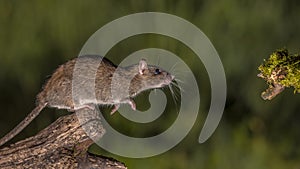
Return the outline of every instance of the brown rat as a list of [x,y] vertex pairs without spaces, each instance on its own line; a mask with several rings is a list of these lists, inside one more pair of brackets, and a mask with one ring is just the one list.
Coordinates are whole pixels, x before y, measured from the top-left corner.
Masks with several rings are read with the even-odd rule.
[[[36,106],[29,115],[12,130],[2,138],[0,140],[0,146],[4,144],[24,129],[46,106],[61,109],[66,109],[71,112],[85,107],[93,109],[93,105],[115,105],[111,113],[112,114],[119,109],[120,104],[126,103],[130,104],[133,110],[135,110],[135,104],[132,98],[143,91],[150,89],[163,87],[167,85],[170,85],[174,77],[169,73],[156,66],[151,65],[147,65],[146,61],[143,59],[137,64],[124,67],[118,67],[106,58],[94,55],[88,55],[86,56],[82,56],[69,61],[58,67],[49,80],[45,84],[41,92],[37,95]],[[75,90],[77,84],[73,85],[74,79],[73,77],[75,68],[79,72],[81,76],[79,80],[83,84],[89,83],[80,79],[92,79],[96,99],[86,98],[89,96],[83,95],[78,95],[74,94]],[[79,83],[78,89],[84,93],[88,93],[87,87],[81,87]],[[84,72],[93,72],[89,70],[94,70],[94,79]],[[76,97],[74,101],[74,96]]]

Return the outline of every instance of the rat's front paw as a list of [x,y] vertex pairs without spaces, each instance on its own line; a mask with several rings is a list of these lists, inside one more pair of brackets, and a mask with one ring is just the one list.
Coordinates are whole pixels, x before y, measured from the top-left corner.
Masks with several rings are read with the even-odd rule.
[[110,115],[112,115],[119,109],[120,105],[121,104],[117,104],[115,105],[114,106],[114,107],[111,112]]
[[136,109],[136,105],[134,101],[135,100],[129,99],[129,102],[128,102],[133,110],[135,111]]

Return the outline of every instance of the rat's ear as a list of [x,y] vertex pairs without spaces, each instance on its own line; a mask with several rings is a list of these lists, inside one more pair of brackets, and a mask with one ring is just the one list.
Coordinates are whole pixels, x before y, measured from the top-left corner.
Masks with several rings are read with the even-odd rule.
[[144,74],[144,71],[148,69],[148,67],[145,59],[141,59],[139,63],[139,72],[140,74]]

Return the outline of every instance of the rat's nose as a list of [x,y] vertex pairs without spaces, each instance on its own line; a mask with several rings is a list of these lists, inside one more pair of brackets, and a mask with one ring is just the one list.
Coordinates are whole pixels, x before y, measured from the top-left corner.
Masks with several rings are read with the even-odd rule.
[[174,80],[175,76],[173,75],[171,75],[171,79]]

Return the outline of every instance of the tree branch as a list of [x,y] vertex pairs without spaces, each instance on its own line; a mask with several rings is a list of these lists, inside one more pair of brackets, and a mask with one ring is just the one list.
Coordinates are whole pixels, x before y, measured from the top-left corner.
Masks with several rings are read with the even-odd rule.
[[267,90],[263,92],[262,91],[261,97],[266,100],[270,100],[280,93],[286,88],[289,87],[293,87],[294,89],[294,93],[300,93],[300,55],[298,54],[290,54],[287,49],[279,49],[272,53],[268,59],[263,61],[265,62],[264,63],[260,65],[258,69],[260,72],[257,76],[263,79],[267,82],[269,86]]
[[53,123],[33,137],[28,138],[0,149],[0,168],[85,168],[124,169],[126,168],[124,164],[111,158],[90,154],[87,150],[89,146],[93,143],[92,139],[84,132],[88,130],[92,138],[97,140],[101,138],[105,132],[105,130],[102,126],[98,113],[88,109],[81,109],[81,110],[73,114],[61,117]]

